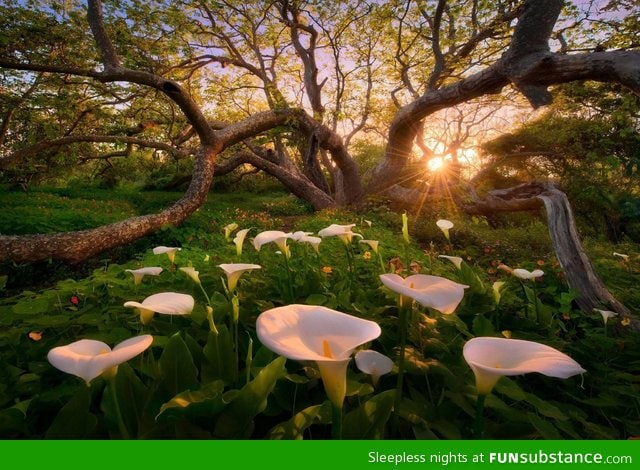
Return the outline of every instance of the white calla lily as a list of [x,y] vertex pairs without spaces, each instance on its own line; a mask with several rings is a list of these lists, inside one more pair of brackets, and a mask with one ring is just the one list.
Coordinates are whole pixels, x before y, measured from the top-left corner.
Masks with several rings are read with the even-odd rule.
[[175,262],[175,256],[177,252],[177,251],[181,251],[181,248],[177,247],[175,247],[158,246],[152,249],[153,253],[157,255],[160,254],[166,254],[172,264]]
[[360,242],[358,243],[363,243],[367,245],[377,254],[378,254],[379,245],[379,241],[375,240],[367,240],[363,239],[358,241]]
[[457,283],[448,279],[437,276],[420,274],[416,274],[403,278],[397,274],[388,274],[379,275],[382,283],[388,288],[404,297],[409,297],[424,306],[433,308],[445,314],[449,314],[453,313],[461,301],[464,295],[464,290],[470,286]]
[[522,340],[493,337],[478,337],[470,340],[464,345],[463,352],[464,358],[474,372],[478,395],[484,395],[489,394],[497,382],[503,376],[512,376],[535,372],[549,376],[563,379],[586,372],[577,362],[565,354],[549,346],[534,342]]
[[270,243],[275,243],[278,247],[285,255],[289,259],[291,255],[288,245],[287,247],[287,239],[291,238],[292,233],[287,233],[280,231],[264,231],[255,236],[253,243],[256,251],[260,251],[263,244]]
[[442,258],[448,260],[455,265],[458,270],[460,270],[463,259],[461,257],[444,255],[439,255],[438,258]]
[[534,279],[540,277],[544,275],[544,271],[537,269],[531,272],[525,269],[519,268],[511,270],[512,275],[521,279],[527,280]]
[[352,354],[355,348],[378,337],[382,331],[377,323],[320,306],[293,304],[268,310],[259,315],[256,324],[257,336],[263,345],[276,353],[293,360],[317,362],[327,396],[336,407],[341,409],[346,391],[346,370]]
[[440,219],[436,221],[436,225],[438,226],[445,236],[448,241],[450,238],[449,230],[455,225],[450,221],[445,219]]
[[142,281],[144,277],[148,275],[153,276],[157,276],[164,270],[160,267],[142,267],[144,268],[132,269],[125,270],[133,275],[134,283],[135,285],[139,285]]
[[181,271],[188,275],[195,283],[200,284],[201,284],[201,282],[199,278],[199,271],[196,270],[192,267],[181,267],[180,270]]
[[617,314],[619,313],[608,310],[605,310],[594,308],[594,311],[598,312],[602,316],[603,322],[606,326],[608,320],[609,319],[619,315]]
[[313,232],[296,231],[291,234],[290,238],[296,241],[300,241],[305,237],[313,234]]
[[241,256],[243,247],[244,239],[245,241],[246,236],[251,229],[249,228],[250,229],[245,229],[239,230],[233,240],[234,243],[236,247],[236,250],[237,256]]
[[339,224],[331,224],[331,225],[319,231],[318,235],[323,238],[327,237],[336,236],[340,238],[345,245],[350,244],[354,236],[358,237],[363,238],[361,234],[353,232],[351,229],[356,225],[354,224],[341,225]]
[[103,374],[115,375],[118,365],[127,361],[146,350],[153,343],[153,337],[149,335],[143,335],[123,341],[112,349],[106,344],[100,341],[87,339],[83,339],[64,346],[56,347],[49,351],[47,358],[52,365],[62,371],[82,378],[88,386],[93,379]]
[[374,350],[360,350],[355,355],[355,359],[358,369],[367,374],[371,375],[373,385],[375,386],[381,376],[392,371],[393,367],[393,361],[388,357]]
[[253,270],[262,268],[261,266],[256,264],[238,263],[232,264],[223,264],[217,265],[224,271],[227,276],[227,286],[230,292],[234,291],[237,285],[238,280],[243,273]]
[[319,247],[322,240],[320,237],[317,237],[309,235],[305,235],[298,240],[299,241],[297,242],[310,244],[312,246],[316,253],[319,253]]
[[165,292],[152,295],[144,299],[142,303],[134,301],[129,301],[124,303],[125,307],[138,309],[141,319],[143,325],[150,323],[155,313],[171,315],[189,315],[193,310],[195,303],[194,299],[191,295],[172,292]]

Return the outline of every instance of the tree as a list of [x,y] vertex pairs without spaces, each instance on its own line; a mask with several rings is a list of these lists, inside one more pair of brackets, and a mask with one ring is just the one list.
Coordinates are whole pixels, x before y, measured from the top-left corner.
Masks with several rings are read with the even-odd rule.
[[[81,232],[20,237],[0,235],[0,261],[28,262],[50,258],[77,261],[151,233],[164,225],[180,223],[205,201],[213,176],[247,163],[273,174],[295,194],[308,200],[316,208],[358,203],[366,192],[381,192],[406,202],[421,200],[421,194],[398,184],[412,156],[412,149],[428,117],[441,110],[515,87],[534,108],[552,103],[551,85],[588,80],[617,83],[640,95],[640,53],[618,35],[576,52],[570,51],[566,36],[588,17],[569,23],[564,19],[554,32],[564,4],[563,0],[398,2],[383,6],[362,0],[347,1],[337,8],[296,1],[279,0],[244,3],[195,1],[106,3],[88,0],[85,21],[83,9],[54,7],[37,11],[20,7],[3,7],[3,29],[9,32],[1,44],[0,67],[3,71],[3,103],[11,104],[2,114],[3,155],[0,161],[0,171],[34,156],[59,155],[56,149],[75,143],[78,158],[107,160],[127,154],[132,146],[154,148],[176,158],[193,158],[192,180],[183,197],[164,211]],[[386,102],[398,105],[388,128],[386,150],[365,190],[348,146],[354,135],[380,123],[372,123],[373,103],[385,103],[382,90],[374,88],[387,80],[393,85]],[[19,103],[36,98],[46,103],[43,108],[32,108],[30,115],[39,117],[28,132],[16,133]],[[221,121],[209,117],[212,104],[223,108],[239,98],[247,105]],[[256,89],[265,97],[255,106],[251,98]],[[321,63],[330,64],[333,74],[320,74]],[[549,47],[553,36],[561,46],[556,52]],[[148,127],[138,116],[154,116]],[[207,103],[207,96],[224,96],[215,103]],[[623,2],[610,2],[608,6],[634,7]],[[332,176],[332,184],[327,183],[322,167]],[[354,45],[347,56],[343,51],[346,43]],[[493,199],[483,201],[485,209],[491,208]],[[241,75],[229,75],[231,67]],[[53,127],[48,116],[58,119]]]

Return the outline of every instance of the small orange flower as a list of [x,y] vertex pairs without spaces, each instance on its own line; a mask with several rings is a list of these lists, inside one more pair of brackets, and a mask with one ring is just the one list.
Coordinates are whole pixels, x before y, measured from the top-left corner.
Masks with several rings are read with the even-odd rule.
[[621,320],[621,325],[625,326],[629,326],[631,323],[631,322],[630,318],[627,317]]
[[414,273],[420,273],[421,269],[421,268],[420,264],[415,261],[412,261],[410,264],[410,271]]
[[569,314],[565,312],[565,313],[562,314],[562,319],[566,321],[570,320],[571,318]]
[[331,274],[332,272],[333,271],[331,266],[325,266],[322,268],[322,272],[326,274]]
[[40,341],[42,338],[42,332],[33,331],[28,334],[28,336],[29,338],[34,341]]
[[543,260],[539,260],[535,263],[539,266],[543,266],[545,265],[545,261]]
[[363,259],[368,260],[372,259],[371,258],[371,252],[369,251],[367,251],[363,253]]

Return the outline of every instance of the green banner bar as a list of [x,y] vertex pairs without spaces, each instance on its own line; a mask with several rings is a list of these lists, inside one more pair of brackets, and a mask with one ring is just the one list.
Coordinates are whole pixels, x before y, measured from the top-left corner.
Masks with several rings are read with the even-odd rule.
[[592,467],[604,465],[635,469],[640,462],[640,441],[72,441],[2,441],[0,447],[4,461],[30,467],[34,465],[68,469],[94,469],[141,468],[148,469],[171,468],[179,469],[196,468],[229,469],[277,469],[300,468],[305,470],[378,469],[446,468],[451,469],[555,467],[560,468],[581,468],[585,465]]

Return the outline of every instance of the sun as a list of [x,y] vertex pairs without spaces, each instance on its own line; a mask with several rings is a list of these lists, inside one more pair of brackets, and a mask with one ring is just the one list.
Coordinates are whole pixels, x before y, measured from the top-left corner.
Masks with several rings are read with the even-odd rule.
[[443,158],[441,157],[436,157],[431,159],[427,161],[427,166],[432,172],[436,172],[442,169],[445,163]]

